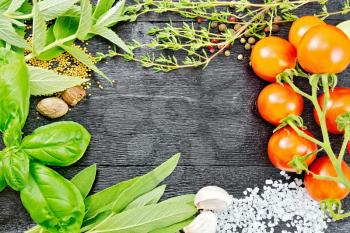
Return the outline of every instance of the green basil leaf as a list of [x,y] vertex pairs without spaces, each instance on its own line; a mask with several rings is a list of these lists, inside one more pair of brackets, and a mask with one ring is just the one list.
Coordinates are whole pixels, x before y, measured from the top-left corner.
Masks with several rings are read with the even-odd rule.
[[33,48],[33,53],[36,54],[40,54],[40,52],[44,49],[46,41],[46,23],[44,18],[39,9],[38,5],[37,0],[33,0]]
[[96,174],[96,164],[94,164],[86,168],[74,176],[71,180],[72,183],[77,187],[81,194],[84,200],[91,190],[92,187],[95,180]]
[[37,3],[39,4],[39,8],[46,20],[47,21],[51,20],[58,17],[62,15],[75,5],[74,4],[78,2],[80,0],[44,0]]
[[160,199],[163,195],[166,188],[166,185],[162,185],[143,195],[139,197],[129,204],[124,210],[125,211],[130,209],[144,206],[152,204],[156,204]]
[[96,23],[96,27],[109,27],[120,21],[120,16],[121,18],[124,8],[125,4],[125,0],[121,0],[110,9],[101,16],[98,19]]
[[[4,48],[0,48],[0,88],[1,92],[0,99],[0,131],[3,132],[8,128],[10,124],[15,124],[13,123],[19,124],[21,129],[24,125],[29,111],[29,102],[30,94],[29,90],[27,66],[26,66],[23,55],[20,55],[12,51],[10,51]],[[10,128],[18,129],[14,125]],[[8,141],[7,146],[11,145],[10,141]]]
[[[38,59],[43,60],[50,60],[61,55],[64,51],[65,50],[60,47],[55,47],[53,48],[48,50],[42,53],[38,56],[37,55]],[[53,25],[49,27],[46,34],[46,45],[53,43],[56,39],[53,32],[54,25]],[[56,21],[57,23],[57,20]]]
[[149,233],[177,233],[185,227],[192,223],[192,222],[194,219],[194,217],[192,217],[186,220],[175,224],[167,227],[154,230]]
[[31,135],[25,137],[22,142],[21,147],[29,156],[42,162],[43,164],[57,166],[68,166],[79,160],[85,152],[89,144],[91,136],[87,130],[80,124],[73,122],[62,122],[54,123],[37,128]]
[[29,46],[26,41],[26,40],[17,34],[10,20],[5,18],[2,16],[0,16],[0,38],[9,44],[20,48],[29,48]]
[[71,46],[64,45],[60,46],[75,58],[86,66],[100,75],[110,82],[112,82],[105,74],[96,67],[94,63],[91,59],[84,51],[79,48]]
[[133,53],[131,50],[121,38],[113,31],[112,30],[105,27],[96,26],[92,29],[91,33],[96,34],[108,40],[125,51],[126,52],[130,54],[134,54]]
[[21,151],[12,151],[7,153],[3,159],[3,166],[5,179],[7,184],[13,189],[17,191],[21,190],[27,185],[29,176],[29,159],[27,155]]
[[71,36],[72,35],[78,30],[79,24],[79,18],[75,17],[62,16],[57,18],[54,25],[53,31],[55,39],[60,39]]
[[139,178],[140,177],[136,177],[136,178],[121,182],[117,184],[107,188],[97,193],[87,197],[85,200],[86,212],[84,219],[84,226],[87,221],[92,219],[94,218],[99,214],[106,211],[111,210],[113,204],[117,197],[121,195],[125,189],[126,189],[136,182]]
[[81,78],[77,77],[71,77],[58,74],[50,70],[45,69],[31,66],[28,66],[30,81],[30,91],[31,95],[37,96],[42,95],[49,95],[66,90],[67,89],[75,86],[80,85],[88,81],[88,79]]
[[53,170],[39,163],[31,163],[30,168],[30,173],[28,185],[22,190],[20,194],[23,205],[27,210],[34,221],[45,229],[52,233],[67,232],[79,232],[83,218],[84,212],[84,205],[82,197],[77,188],[70,182]]
[[81,40],[85,40],[85,38],[89,32],[92,26],[92,6],[89,0],[81,0],[80,3],[81,9],[81,13],[79,25],[77,32],[77,38]]
[[149,232],[155,230],[159,228],[167,227],[190,218],[198,211],[194,206],[178,203],[161,203],[159,204],[151,205],[132,209],[115,215],[106,219],[95,228],[95,232],[104,232],[123,233],[127,232],[140,233]]
[[17,118],[14,118],[13,121],[10,122],[3,134],[3,141],[7,148],[8,147],[15,146],[19,146],[22,140],[22,128]]
[[113,4],[114,4],[115,0],[98,0],[93,14],[93,18],[96,20],[102,15],[106,12],[111,8],[112,8]]
[[121,211],[130,203],[136,198],[153,189],[158,186],[160,182],[161,182],[173,172],[177,165],[181,154],[176,154],[167,161],[147,174],[141,177],[133,184],[122,193],[115,201],[112,208],[113,212],[117,213]]
[[0,159],[0,192],[4,190],[7,185],[4,173],[3,163]]
[[15,12],[23,5],[26,0],[12,0],[10,5],[6,11],[6,13],[11,13]]

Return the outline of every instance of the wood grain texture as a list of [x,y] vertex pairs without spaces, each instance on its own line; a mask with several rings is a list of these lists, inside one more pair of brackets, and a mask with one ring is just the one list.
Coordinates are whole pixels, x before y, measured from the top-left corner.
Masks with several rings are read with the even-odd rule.
[[[92,134],[92,141],[87,153],[76,165],[58,170],[68,178],[83,168],[93,163],[98,163],[98,177],[94,188],[95,192],[122,180],[143,174],[155,167],[177,152],[183,153],[180,165],[175,172],[165,183],[168,184],[167,197],[185,193],[194,193],[201,187],[207,185],[220,185],[238,198],[247,187],[262,186],[267,178],[280,179],[279,172],[271,166],[266,155],[266,144],[273,128],[259,117],[255,104],[258,93],[267,84],[254,76],[249,64],[248,54],[241,45],[237,45],[229,58],[219,57],[211,63],[206,70],[198,69],[181,70],[168,73],[158,73],[142,68],[137,64],[118,58],[107,60],[108,64],[101,62],[98,66],[110,77],[117,81],[116,87],[110,87],[107,83],[103,91],[95,87],[90,90],[92,96],[70,111],[62,120],[73,120],[85,125]],[[33,224],[21,205],[18,194],[10,190],[0,193],[0,232],[21,232]],[[147,29],[154,25],[161,26],[171,18],[176,23],[181,24],[181,18],[177,16],[152,14],[142,18],[136,23],[119,25],[114,29],[125,39],[136,39],[142,42],[150,41],[150,37],[146,35]],[[38,99],[33,98],[31,112],[25,130],[26,135],[39,126],[53,122],[37,115],[34,109]],[[334,233],[349,232],[350,220],[330,224],[327,232]],[[313,121],[310,104],[306,104],[304,117],[312,132],[319,136],[319,130]],[[94,38],[89,44],[89,51],[107,50],[108,43],[102,39]],[[339,85],[350,86],[350,69],[339,76]],[[308,14],[316,9],[312,6],[308,6],[300,10],[300,15]],[[328,21],[333,24],[349,16],[337,17]],[[239,53],[244,53],[244,61],[238,61],[236,58]],[[281,36],[286,36],[289,26],[285,26],[281,32]],[[335,144],[339,148],[339,138],[334,138]],[[339,1],[331,1],[334,8]],[[350,200],[346,200],[346,206],[350,206]],[[94,74],[94,79],[100,79]]]

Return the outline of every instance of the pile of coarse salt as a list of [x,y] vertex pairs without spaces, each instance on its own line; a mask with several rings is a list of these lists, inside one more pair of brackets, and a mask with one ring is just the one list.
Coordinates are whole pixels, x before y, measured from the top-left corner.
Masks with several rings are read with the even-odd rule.
[[[257,188],[248,188],[244,193],[245,197],[241,199],[237,199],[233,198],[232,205],[225,211],[215,213],[218,218],[218,224],[217,233],[234,233],[238,232],[247,233],[271,233],[275,232],[288,233],[323,233],[327,227],[327,223],[332,220],[324,214],[320,207],[319,203],[311,199],[303,186],[303,181],[298,178],[288,182],[268,180],[262,191]],[[286,180],[290,180],[290,176],[284,172],[280,173]]]

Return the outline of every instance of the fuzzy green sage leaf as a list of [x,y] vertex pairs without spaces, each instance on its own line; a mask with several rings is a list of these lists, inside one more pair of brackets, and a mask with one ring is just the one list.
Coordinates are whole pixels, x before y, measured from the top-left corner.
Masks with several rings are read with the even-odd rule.
[[144,206],[158,203],[158,202],[163,195],[166,188],[166,185],[162,185],[143,195],[136,199],[127,206],[124,210],[125,211],[130,209]]

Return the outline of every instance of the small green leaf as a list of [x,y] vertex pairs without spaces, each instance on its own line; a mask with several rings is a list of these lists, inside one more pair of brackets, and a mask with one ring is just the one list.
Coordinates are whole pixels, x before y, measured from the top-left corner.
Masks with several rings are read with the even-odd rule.
[[346,20],[348,21],[344,21],[338,24],[337,27],[341,29],[348,37],[350,40],[350,20]]
[[98,0],[93,14],[93,18],[96,20],[102,15],[106,12],[111,8],[112,8],[113,4],[114,4],[115,0]]
[[[41,53],[38,57],[38,59],[43,60],[50,60],[56,57],[57,57],[64,52],[64,51],[65,50],[60,47],[56,47],[54,48],[53,48]],[[53,32],[54,25],[53,25],[49,27],[46,34],[46,45],[47,45],[54,42],[56,39]],[[56,22],[57,24],[57,19]]]
[[77,77],[71,77],[57,74],[53,71],[31,66],[28,66],[29,73],[30,91],[31,95],[37,96],[42,95],[49,95],[66,90],[67,89],[74,86],[81,85],[89,80]]
[[77,38],[81,40],[85,40],[85,38],[91,29],[92,25],[92,6],[89,0],[82,0],[80,1],[81,9],[81,13],[79,25],[77,32]]
[[102,72],[97,68],[89,56],[82,50],[76,47],[63,45],[61,47],[65,50],[75,58],[82,63],[92,70],[94,71],[103,77],[110,82],[112,81]]
[[80,192],[84,200],[91,190],[93,184],[95,180],[96,174],[96,164],[94,164],[90,166],[81,171],[72,178],[71,181],[78,189]]
[[57,166],[68,166],[79,160],[85,152],[89,144],[91,136],[87,130],[81,125],[77,123],[68,121],[62,121],[40,127],[34,130],[32,134],[25,137],[22,142],[21,147],[26,154],[35,159],[41,161],[42,164]]
[[26,0],[12,0],[10,5],[6,12],[7,13],[12,13],[17,11],[17,9],[19,9],[23,4]]
[[172,225],[167,227],[154,230],[149,233],[177,233],[179,232],[185,227],[192,223],[194,217],[192,217],[186,220]]
[[58,17],[62,15],[74,6],[74,4],[78,2],[80,0],[43,0],[38,3],[40,11],[41,11],[43,16],[45,17],[46,21],[48,21]]
[[79,18],[75,17],[71,17],[63,16],[62,17],[58,17],[55,22],[53,29],[53,32],[55,39],[61,39],[72,35],[75,34],[78,29],[79,25]]
[[[0,192],[4,190],[5,189],[7,185],[4,173],[3,163],[0,159]],[[2,159],[1,156],[0,158]]]
[[161,228],[167,227],[172,225],[183,221],[193,216],[198,210],[193,206],[181,203],[158,203],[160,204],[151,205],[137,208],[122,212],[111,217],[106,219],[95,228],[95,232],[104,232],[123,233],[127,232],[140,233],[149,232]]
[[130,209],[144,206],[152,204],[156,204],[160,199],[163,195],[166,187],[166,185],[162,185],[143,195],[136,199],[127,206],[124,210],[125,211]]
[[119,36],[113,31],[112,30],[105,27],[95,26],[91,32],[91,33],[96,34],[108,40],[113,43],[117,46],[124,50],[126,52],[130,54],[134,54],[133,53],[131,50]]
[[37,0],[33,0],[33,53],[36,54],[40,54],[40,52],[44,49],[46,41],[46,24],[45,20],[40,11],[38,5]]
[[11,21],[1,16],[0,17],[0,38],[9,44],[20,48],[29,48],[29,46],[26,41],[26,40],[19,36],[16,32],[12,25]]
[[21,151],[11,151],[7,153],[6,153],[4,158],[3,159],[3,166],[5,179],[7,184],[13,189],[17,191],[21,190],[27,185],[29,176],[29,159],[27,155]]
[[194,205],[194,201],[195,195],[193,194],[188,194],[184,195],[178,196],[171,198],[170,198],[162,202],[162,203],[166,202],[167,203],[184,203],[192,205]]
[[96,23],[96,27],[109,27],[120,21],[121,21],[124,8],[125,4],[125,0],[121,0],[110,9],[101,16],[98,19]]

